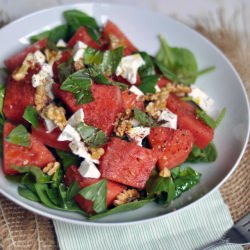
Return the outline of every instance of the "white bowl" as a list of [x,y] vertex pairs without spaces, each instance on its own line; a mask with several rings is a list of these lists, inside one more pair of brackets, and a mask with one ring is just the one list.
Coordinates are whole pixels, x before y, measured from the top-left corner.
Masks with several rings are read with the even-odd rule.
[[[190,205],[202,200],[210,193],[217,188],[232,174],[239,162],[245,150],[249,135],[249,107],[246,92],[242,83],[237,73],[231,64],[223,54],[210,42],[195,31],[180,23],[172,19],[147,10],[136,8],[107,4],[76,4],[57,7],[37,12],[22,18],[6,26],[0,30],[1,43],[0,50],[0,58],[3,60],[28,45],[28,38],[32,35],[44,30],[49,29],[63,22],[63,11],[69,9],[77,8],[86,12],[97,19],[99,24],[103,25],[108,18],[114,21],[140,50],[144,50],[153,55],[155,54],[159,47],[158,34],[163,34],[167,39],[171,45],[189,48],[193,51],[198,61],[200,69],[213,65],[217,66],[215,71],[198,78],[197,85],[201,87],[216,101],[216,105],[221,108],[226,107],[227,111],[226,116],[222,123],[216,131],[214,140],[218,149],[219,155],[216,162],[209,164],[192,164],[193,168],[202,173],[202,177],[199,184],[176,200],[168,208],[154,204],[150,204],[144,207],[134,211],[112,215],[101,219],[97,221],[89,221],[85,218],[75,213],[63,212],[51,209],[39,204],[25,199],[18,195],[17,190],[17,186],[6,179],[1,169],[0,172],[0,192],[5,196],[16,203],[36,213],[50,218],[72,223],[88,225],[117,225],[140,222],[157,218],[160,216],[165,217],[170,216],[182,211],[184,207],[191,209]],[[172,211],[174,207],[177,211]]]

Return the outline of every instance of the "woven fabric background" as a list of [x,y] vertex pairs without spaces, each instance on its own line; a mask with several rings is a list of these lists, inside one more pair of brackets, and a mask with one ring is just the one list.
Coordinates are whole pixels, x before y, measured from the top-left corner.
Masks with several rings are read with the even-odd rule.
[[[57,249],[57,244],[53,226],[50,220],[32,213],[18,206],[4,197],[0,195],[0,248],[9,250],[14,249]],[[243,7],[236,15],[242,19],[244,25],[245,31],[238,31],[234,25],[233,18],[231,23],[225,23],[223,16],[223,11],[219,11],[214,17],[209,16],[197,19],[196,17],[192,19],[193,27],[198,31],[204,35],[219,47],[224,52],[234,65],[240,74],[247,89],[249,98],[250,98],[250,62],[248,55],[250,48],[250,31],[246,23],[247,14]],[[250,142],[239,166],[226,183],[222,186],[220,190],[225,201],[229,206],[232,216],[235,221],[250,211]],[[220,23],[219,28],[214,31],[214,23]],[[0,22],[0,26],[4,24]]]

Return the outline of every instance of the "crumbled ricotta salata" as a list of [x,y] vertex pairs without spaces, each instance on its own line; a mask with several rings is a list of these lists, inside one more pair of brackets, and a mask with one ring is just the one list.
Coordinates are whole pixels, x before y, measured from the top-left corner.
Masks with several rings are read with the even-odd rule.
[[173,113],[169,110],[167,108],[161,112],[159,117],[158,120],[158,121],[162,123],[161,124],[160,126],[162,127],[166,127],[174,129],[177,129],[177,115]]
[[42,113],[40,114],[44,121],[45,127],[46,127],[46,131],[47,133],[51,133],[57,126],[53,121],[47,118],[42,114],[44,113]]
[[135,94],[136,96],[137,94],[137,99],[136,97],[137,101],[141,96],[144,96],[144,93],[137,87],[133,85],[133,87],[132,85],[129,89],[129,91]]
[[68,124],[67,124],[60,135],[59,136],[57,140],[60,141],[71,141],[80,142],[81,139],[79,134],[75,128]]
[[67,123],[68,124],[75,128],[76,127],[78,126],[80,122],[83,122],[84,118],[84,113],[82,109],[77,110],[68,120]]
[[136,127],[132,128],[127,131],[128,139],[129,137],[130,141],[133,141],[137,143],[137,145],[142,146],[142,142],[144,138],[150,134],[150,128],[148,127],[144,127],[140,126],[142,127]]
[[116,73],[117,76],[121,76],[126,79],[132,84],[135,84],[136,82],[137,74],[138,70],[141,66],[145,64],[145,63],[140,54],[134,54],[132,55],[126,56],[122,58],[117,68]]
[[62,39],[59,39],[56,45],[56,46],[60,48],[64,48],[67,47],[67,43]]
[[73,59],[75,62],[78,61],[83,58],[85,50],[88,46],[84,43],[82,41],[78,41],[75,45],[73,49]]
[[79,168],[78,169],[78,170],[82,177],[89,178],[96,178],[96,179],[100,178],[101,175],[99,171],[93,162],[85,160],[83,161],[82,161]]

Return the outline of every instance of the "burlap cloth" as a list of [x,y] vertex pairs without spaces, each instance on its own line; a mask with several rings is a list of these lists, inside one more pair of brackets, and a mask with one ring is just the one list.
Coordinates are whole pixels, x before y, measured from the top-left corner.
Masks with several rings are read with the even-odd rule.
[[[32,213],[20,207],[2,196],[0,196],[0,247],[3,249],[58,249],[52,221],[48,219]],[[235,18],[241,18],[243,24],[245,24],[247,15],[243,7],[240,11],[236,12],[230,23],[224,21],[223,15],[223,11],[219,11],[216,15],[199,18],[193,18],[193,27],[208,38],[222,50],[231,61],[239,72],[248,92],[248,96],[250,99],[250,61],[248,57],[250,50],[250,29],[245,25],[243,25],[244,29],[240,31],[236,29],[234,22]],[[236,170],[229,179],[220,189],[222,196],[229,207],[234,221],[236,221],[250,211],[250,143],[248,143],[248,147],[240,164]],[[214,29],[214,23],[220,24],[218,29]]]

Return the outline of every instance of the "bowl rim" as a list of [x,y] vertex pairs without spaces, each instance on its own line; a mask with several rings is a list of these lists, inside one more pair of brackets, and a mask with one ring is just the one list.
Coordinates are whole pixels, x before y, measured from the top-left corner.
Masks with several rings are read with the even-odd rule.
[[107,7],[114,6],[119,7],[126,8],[126,11],[138,9],[145,12],[152,13],[157,16],[163,17],[186,28],[190,32],[195,34],[208,45],[212,47],[225,61],[236,77],[238,81],[244,96],[247,106],[247,115],[248,117],[247,132],[243,147],[242,148],[237,160],[230,170],[222,180],[207,193],[196,200],[176,210],[160,215],[151,218],[141,219],[135,221],[123,222],[111,222],[89,221],[90,220],[83,221],[73,218],[65,218],[61,216],[57,215],[53,215],[48,212],[42,211],[12,196],[5,191],[0,188],[0,193],[10,200],[22,207],[36,214],[55,220],[68,223],[80,225],[91,226],[105,227],[116,226],[122,226],[135,225],[144,223],[148,223],[154,221],[159,220],[168,216],[173,216],[190,208],[196,204],[196,205],[206,198],[211,195],[223,185],[235,170],[238,166],[246,150],[248,144],[250,133],[250,109],[248,97],[245,87],[238,72],[236,70],[232,63],[218,47],[208,39],[200,33],[187,25],[169,16],[163,15],[156,11],[148,9],[144,7],[136,6],[132,6],[124,4],[114,3],[96,3],[88,2],[82,3],[78,2],[80,3],[64,4],[55,6],[36,11],[19,18],[11,22],[0,29],[0,33],[5,30],[11,28],[20,22],[24,20],[29,19],[37,15],[45,13],[51,10],[58,10],[66,8],[83,8],[87,6],[100,6]]

